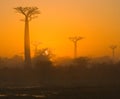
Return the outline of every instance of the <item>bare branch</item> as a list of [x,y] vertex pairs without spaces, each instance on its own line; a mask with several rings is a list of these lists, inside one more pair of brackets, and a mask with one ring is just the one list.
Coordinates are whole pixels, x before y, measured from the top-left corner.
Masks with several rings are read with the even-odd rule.
[[76,42],[82,39],[83,39],[83,37],[79,37],[75,36],[76,37],[70,37],[69,39],[74,42]]
[[34,19],[34,15],[39,14],[40,14],[40,12],[37,7],[16,7],[18,8],[14,8],[17,12],[22,14],[28,18],[30,21],[33,17]]
[[26,16],[25,11],[25,9],[21,7],[16,7],[18,8],[14,8],[17,12],[22,14]]

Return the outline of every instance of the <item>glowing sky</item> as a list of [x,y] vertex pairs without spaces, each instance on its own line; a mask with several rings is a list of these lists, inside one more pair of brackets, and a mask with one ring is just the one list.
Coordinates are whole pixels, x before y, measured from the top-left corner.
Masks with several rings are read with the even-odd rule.
[[[40,9],[41,13],[38,17],[30,22],[30,28],[31,48],[31,52],[35,51],[34,50],[34,46],[32,46],[32,42],[37,41],[43,43],[38,47],[41,48],[47,47],[52,49],[53,53],[57,55],[58,56],[73,56],[73,44],[68,38],[72,36],[77,35],[84,37],[84,39],[79,42],[78,47],[78,55],[81,56],[92,56],[111,55],[111,51],[109,48],[110,45],[114,44],[119,46],[120,44],[120,0],[0,0],[0,56],[12,56],[16,54],[22,55],[23,51],[23,46],[24,26],[24,22],[19,21],[24,17],[22,15],[15,13],[14,7],[23,6],[36,6]],[[118,47],[116,51],[116,54],[120,56],[120,47]]]

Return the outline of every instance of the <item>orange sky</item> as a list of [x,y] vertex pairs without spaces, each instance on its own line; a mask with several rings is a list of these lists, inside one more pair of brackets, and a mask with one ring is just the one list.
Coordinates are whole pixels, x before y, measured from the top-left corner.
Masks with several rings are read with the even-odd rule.
[[52,49],[53,53],[57,56],[73,56],[73,44],[68,38],[72,36],[77,35],[84,37],[85,39],[81,40],[78,44],[78,55],[81,56],[94,56],[111,55],[111,51],[108,47],[113,44],[118,45],[118,47],[116,51],[117,56],[120,56],[120,46],[119,48],[120,42],[120,5],[120,0],[0,0],[0,56],[12,56],[16,54],[22,55],[23,51],[24,22],[19,21],[24,17],[22,15],[15,13],[14,7],[23,6],[36,6],[40,9],[41,13],[38,17],[30,22],[30,28],[31,48],[31,52],[35,51],[33,45],[32,47],[32,42],[37,41],[42,42],[42,44],[38,47],[41,48],[47,47]]

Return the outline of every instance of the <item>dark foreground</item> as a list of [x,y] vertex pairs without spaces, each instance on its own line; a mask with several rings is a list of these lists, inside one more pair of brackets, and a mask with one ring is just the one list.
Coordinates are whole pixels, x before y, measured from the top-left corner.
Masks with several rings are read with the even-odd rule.
[[120,87],[96,87],[98,88],[94,87],[81,87],[77,88],[13,88],[15,89],[11,88],[1,88],[0,91],[0,99],[120,99]]

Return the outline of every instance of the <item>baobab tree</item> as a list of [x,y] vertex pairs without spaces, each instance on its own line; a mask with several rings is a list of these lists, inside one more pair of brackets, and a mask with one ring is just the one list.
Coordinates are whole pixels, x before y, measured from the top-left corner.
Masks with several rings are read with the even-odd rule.
[[42,42],[38,42],[36,41],[32,43],[35,48],[34,52],[34,56],[36,56],[38,51],[38,48],[41,43]]
[[83,39],[83,37],[75,36],[76,37],[72,37],[68,38],[74,43],[74,58],[77,58],[77,44],[79,40]]
[[37,7],[17,7],[15,8],[14,8],[17,12],[23,15],[24,15],[24,20],[23,20],[25,23],[24,40],[24,54],[25,62],[25,66],[30,67],[31,66],[31,62],[30,47],[30,43],[29,28],[29,21],[30,21],[37,16],[34,15],[40,14],[40,12]]
[[115,58],[115,49],[118,47],[115,45],[111,45],[113,46],[110,46],[111,51],[112,49],[112,55],[114,61]]

